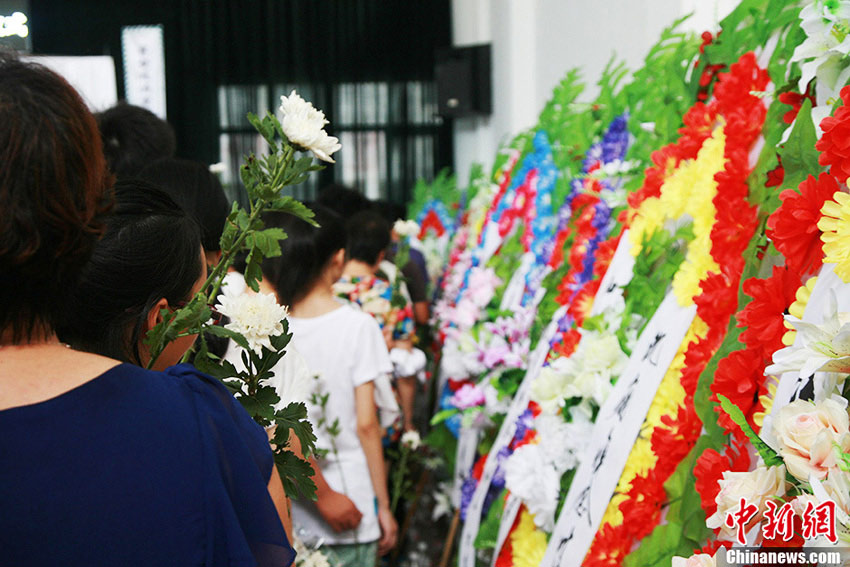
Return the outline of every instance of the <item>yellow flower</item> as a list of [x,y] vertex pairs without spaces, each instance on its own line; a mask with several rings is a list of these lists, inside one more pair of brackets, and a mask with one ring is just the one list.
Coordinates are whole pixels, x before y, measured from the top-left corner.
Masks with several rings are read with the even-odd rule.
[[824,263],[832,263],[836,264],[834,271],[845,283],[850,283],[850,195],[839,191],[833,195],[833,200],[826,201],[821,209],[822,217],[818,223],[818,228],[822,231],[821,238],[824,244],[823,251],[825,255]]
[[[807,280],[805,284],[798,288],[795,295],[795,300],[789,308],[788,313],[795,317],[802,320],[806,308],[817,280],[817,276],[813,276]],[[791,346],[796,338],[796,332],[790,322],[784,321],[785,327],[789,329],[783,336],[782,342],[786,346]]]
[[631,251],[632,256],[636,257],[640,254],[642,246],[642,239],[646,236],[652,235],[659,229],[663,227],[667,214],[659,198],[655,197],[650,197],[645,200],[635,214],[630,226],[629,238],[632,245]]
[[683,161],[665,180],[660,191],[660,196],[646,199],[634,215],[630,230],[631,254],[636,257],[641,251],[641,242],[643,238],[666,226],[683,222],[692,222],[694,238],[688,245],[685,260],[673,278],[673,291],[680,305],[690,305],[694,297],[701,293],[699,284],[709,272],[720,270],[711,255],[711,230],[715,222],[716,212],[713,201],[717,193],[715,175],[725,167],[725,134],[721,123],[703,145],[695,159]]
[[775,377],[768,375],[767,378],[768,380],[766,384],[768,392],[758,397],[764,411],[755,412],[753,415],[753,421],[760,429],[763,425],[765,416],[770,414],[771,412],[777,389],[777,382]]
[[514,567],[538,567],[542,562],[547,546],[547,538],[545,533],[536,528],[533,516],[523,507],[518,526],[511,535],[513,563]]

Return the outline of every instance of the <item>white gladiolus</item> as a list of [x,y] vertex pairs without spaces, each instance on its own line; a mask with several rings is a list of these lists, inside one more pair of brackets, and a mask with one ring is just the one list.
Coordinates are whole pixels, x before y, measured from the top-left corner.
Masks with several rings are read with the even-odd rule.
[[327,162],[336,163],[330,156],[341,148],[338,138],[330,136],[325,132],[324,127],[328,123],[323,112],[313,107],[312,103],[306,101],[293,90],[288,97],[282,95],[280,110],[283,115],[281,125],[286,136],[290,142],[301,148],[312,151],[317,158]]
[[279,335],[283,333],[282,321],[287,317],[288,311],[286,307],[278,305],[273,294],[242,294],[234,296],[224,293],[219,298],[220,303],[216,305],[216,309],[231,320],[225,327],[244,336],[252,350],[259,355],[263,346],[272,349],[270,337]]

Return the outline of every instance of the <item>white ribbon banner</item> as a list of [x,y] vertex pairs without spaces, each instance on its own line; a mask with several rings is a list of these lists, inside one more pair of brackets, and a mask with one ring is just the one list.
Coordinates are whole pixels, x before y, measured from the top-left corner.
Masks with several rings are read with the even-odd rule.
[[682,342],[696,313],[696,306],[680,307],[673,293],[669,292],[639,338],[626,368],[600,411],[593,429],[591,440],[577,470],[543,560],[541,567],[565,567],[581,565],[618,483],[631,449],[636,440],[659,385]]

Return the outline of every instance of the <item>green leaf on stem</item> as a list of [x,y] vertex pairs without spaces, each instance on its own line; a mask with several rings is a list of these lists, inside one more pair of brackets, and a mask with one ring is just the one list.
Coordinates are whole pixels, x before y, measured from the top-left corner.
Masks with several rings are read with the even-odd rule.
[[756,449],[767,467],[778,466],[784,464],[784,460],[768,445],[756,434],[747,421],[742,411],[726,397],[720,394],[716,394],[721,406],[721,407],[729,416],[742,430]]
[[274,420],[277,425],[275,439],[277,440],[279,435],[285,435],[285,439],[289,439],[289,434],[284,432],[292,430],[299,440],[303,455],[309,455],[314,451],[316,438],[311,425],[307,418],[307,410],[306,405],[302,402],[291,402],[283,409],[276,411]]
[[[228,338],[232,340],[241,347],[245,349],[250,349],[247,339],[241,334],[221,326],[209,326],[204,329],[205,332],[216,336]],[[236,374],[235,368],[230,376],[232,376]],[[221,364],[227,363],[223,360],[217,363]]]
[[435,426],[444,421],[459,413],[459,410],[455,408],[448,409],[442,410],[434,415],[431,420],[430,423],[431,426]]
[[276,392],[275,388],[268,386],[260,386],[253,395],[247,394],[238,398],[239,401],[252,418],[262,425],[269,425],[276,417],[273,405],[278,403],[280,399]]
[[312,467],[308,461],[300,458],[290,451],[286,449],[279,449],[274,454],[275,462],[282,481],[285,493],[290,497],[297,497],[315,500],[317,488],[312,478],[315,474]]
[[293,215],[316,227],[320,226],[313,219],[314,213],[311,209],[299,201],[289,196],[284,196],[276,199],[271,202],[268,207],[269,211],[285,212]]
[[811,174],[816,176],[825,169],[818,162],[820,153],[815,147],[817,136],[811,114],[812,105],[810,99],[805,99],[798,113],[792,130],[788,139],[778,151],[785,173],[781,189],[795,189]]

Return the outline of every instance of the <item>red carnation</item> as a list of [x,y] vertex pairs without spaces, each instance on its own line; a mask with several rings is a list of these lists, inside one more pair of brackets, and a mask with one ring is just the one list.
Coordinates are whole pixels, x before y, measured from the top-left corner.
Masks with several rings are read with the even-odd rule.
[[571,356],[581,338],[581,335],[577,329],[571,329],[570,330],[562,334],[562,339],[554,345],[553,350],[558,356],[567,357]]
[[[710,388],[713,394],[709,399],[718,403],[717,393],[724,395],[746,415],[749,415],[756,402],[759,385],[763,382],[765,365],[761,350],[744,349],[732,353],[718,363],[713,382]],[[721,426],[728,431],[740,433],[740,429],[722,409],[717,405],[714,410],[719,414],[718,421]]]
[[850,175],[850,86],[845,86],[840,93],[844,105],[836,111],[834,116],[824,118],[820,125],[824,136],[815,144],[816,149],[822,152],[818,160],[821,165],[830,166],[830,173],[840,181],[845,182]]
[[720,328],[715,328],[709,327],[709,332],[706,338],[690,344],[685,354],[685,364],[682,371],[681,384],[687,395],[691,400],[697,388],[699,378],[706,366],[725,336],[728,323],[728,317],[727,322]]
[[622,502],[619,508],[625,518],[623,523],[630,537],[640,540],[650,534],[660,519],[663,504],[667,501],[667,495],[663,485],[666,478],[660,478],[654,470],[650,470],[644,475],[639,475],[632,480],[630,489],[627,494],[627,499]]
[[796,118],[803,103],[806,99],[810,100],[813,107],[816,105],[816,101],[813,95],[809,94],[809,88],[807,87],[806,92],[801,94],[791,91],[783,93],[778,96],[778,100],[782,103],[793,107],[783,115],[783,121],[787,124],[792,124]]
[[625,557],[631,550],[632,539],[627,536],[627,531],[624,524],[615,527],[610,524],[604,524],[597,532],[589,550],[582,563],[582,567],[620,567]]
[[800,274],[813,274],[821,267],[823,257],[822,244],[817,223],[821,217],[820,211],[825,201],[832,198],[839,187],[835,177],[826,173],[821,173],[817,178],[810,176],[799,185],[800,192],[789,189],[779,194],[783,204],[767,219],[767,234],[777,248],[785,257],[787,264]]
[[596,253],[596,261],[594,267],[594,276],[601,278],[606,272],[619,244],[622,233],[619,235],[609,239],[599,244]]
[[750,459],[744,443],[733,442],[732,446],[722,455],[713,449],[707,449],[697,459],[694,467],[695,487],[700,496],[702,506],[707,518],[716,512],[716,498],[720,488],[718,483],[725,471],[749,471]]
[[737,270],[730,272],[727,264],[721,264],[721,273],[712,272],[700,283],[701,293],[694,298],[697,309],[697,315],[709,326],[709,335],[716,333],[725,334],[731,316],[737,311],[738,301],[738,296],[737,292],[739,277]]
[[795,298],[796,292],[802,284],[800,277],[792,270],[787,267],[774,266],[771,277],[766,279],[750,278],[743,283],[743,291],[753,299],[737,316],[737,327],[747,327],[739,339],[751,350],[757,351],[762,350],[764,356],[769,356],[777,350],[783,347],[782,338],[787,329],[784,325],[784,314]]
[[777,187],[781,186],[784,180],[785,172],[784,168],[782,165],[781,158],[778,158],[778,165],[772,170],[767,173],[767,179],[765,183],[765,187]]

